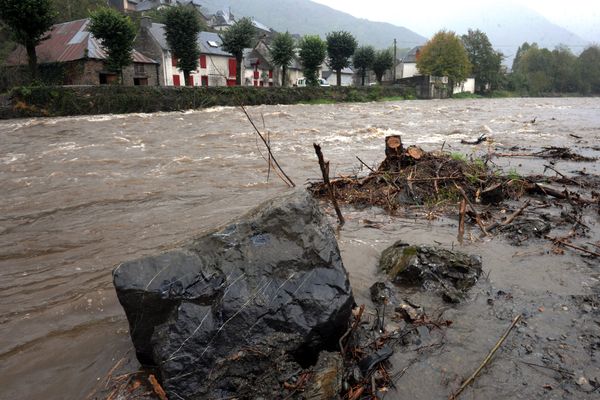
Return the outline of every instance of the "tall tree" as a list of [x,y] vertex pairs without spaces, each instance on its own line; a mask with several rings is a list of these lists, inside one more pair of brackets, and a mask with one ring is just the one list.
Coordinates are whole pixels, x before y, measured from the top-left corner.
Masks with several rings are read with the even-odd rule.
[[479,92],[490,91],[498,87],[501,75],[501,70],[502,54],[494,50],[486,34],[479,30],[473,30],[469,29],[467,34],[462,36],[462,40],[472,66],[472,71]]
[[567,46],[559,46],[554,50],[552,52],[552,71],[551,75],[553,83],[553,91],[561,93],[574,93],[579,91],[581,86],[577,65],[578,63],[577,58]]
[[394,57],[392,51],[387,49],[376,52],[373,62],[372,69],[376,76],[377,81],[381,84],[383,76],[386,71],[394,67]]
[[336,73],[336,78],[337,86],[341,86],[341,70],[350,66],[350,59],[354,53],[357,47],[357,41],[351,33],[344,31],[335,31],[327,34],[326,38],[327,46],[327,51],[329,60],[328,64]]
[[29,70],[32,82],[37,78],[37,61],[36,46],[47,38],[47,33],[53,24],[55,19],[56,13],[52,5],[51,0],[0,0],[0,18],[9,28],[11,35],[17,43],[22,44],[26,49],[28,57]]
[[367,71],[372,68],[375,57],[375,49],[371,46],[362,46],[358,47],[354,54],[353,59],[353,66],[358,69],[361,77],[361,85],[364,86],[365,84],[365,79]]
[[198,35],[201,30],[202,26],[196,12],[191,8],[184,6],[177,6],[167,8],[164,15],[165,23],[165,38],[171,50],[171,56],[177,59],[177,67],[184,72],[185,85],[191,85],[190,77],[191,71],[197,70],[200,51],[198,44]]
[[295,55],[294,50],[294,40],[292,36],[288,31],[284,33],[278,33],[273,40],[271,47],[271,62],[276,66],[282,68],[282,86],[287,86],[287,70]]
[[471,70],[471,65],[465,48],[461,40],[454,32],[442,30],[436,33],[425,45],[421,50],[417,59],[417,67],[420,73],[424,75],[431,75],[441,77],[448,77],[450,90],[450,94],[455,85],[465,81],[469,75]]
[[117,73],[120,77],[121,84],[123,81],[123,68],[132,63],[132,57],[133,45],[136,34],[135,26],[129,17],[120,13],[112,8],[102,8],[95,11],[90,14],[90,22],[88,29],[96,38],[100,40],[107,53],[107,58],[106,62],[109,69]]
[[516,89],[535,96],[545,93],[551,92],[553,88],[553,57],[552,52],[544,48],[540,49],[537,44],[533,44],[523,51],[519,59],[516,70],[512,71],[521,86]]
[[583,94],[588,94],[592,93],[596,94],[600,94],[600,47],[596,45],[587,48],[578,56],[578,70],[581,82],[581,89]]
[[236,59],[236,84],[241,86],[241,66],[243,58],[243,52],[245,48],[251,47],[254,38],[256,34],[256,30],[249,18],[246,17],[239,20],[226,30],[221,37],[222,41],[222,48],[227,52],[231,53]]
[[307,35],[302,38],[299,45],[300,49],[300,53],[299,55],[301,63],[304,69],[304,75],[308,86],[319,86],[318,74],[319,68],[326,58],[327,48],[326,42],[325,42],[317,35]]

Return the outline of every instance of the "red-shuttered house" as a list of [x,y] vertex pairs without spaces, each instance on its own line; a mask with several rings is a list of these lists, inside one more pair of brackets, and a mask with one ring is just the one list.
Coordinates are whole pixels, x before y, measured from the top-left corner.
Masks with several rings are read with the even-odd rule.
[[[201,54],[198,61],[198,69],[191,72],[190,79],[187,83],[188,86],[235,86],[236,67],[235,58],[230,54],[224,51],[221,47],[222,43],[218,34],[210,32],[199,32],[197,41]],[[148,18],[142,18],[140,32],[136,40],[136,49],[144,52],[160,62],[160,77],[161,85],[170,86],[181,86],[185,84],[183,72],[177,68],[177,54],[172,54],[165,37],[164,24],[154,23]]]

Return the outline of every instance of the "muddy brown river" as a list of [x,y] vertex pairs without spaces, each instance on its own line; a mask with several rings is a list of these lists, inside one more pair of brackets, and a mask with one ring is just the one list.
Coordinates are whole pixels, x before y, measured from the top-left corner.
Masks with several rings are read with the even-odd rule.
[[[288,190],[273,173],[267,183],[267,168],[257,138],[242,112],[234,108],[216,108],[203,111],[0,121],[0,399],[84,399],[118,359],[132,354],[127,322],[112,287],[111,272],[116,263],[156,253],[241,214],[254,205]],[[377,278],[376,263],[381,251],[396,240],[458,248],[482,256],[486,276],[472,291],[471,301],[455,306],[446,305],[421,292],[410,293],[411,299],[453,321],[445,334],[444,345],[396,358],[397,370],[407,367],[386,398],[444,399],[479,363],[518,311],[524,313],[525,321],[490,368],[463,397],[467,399],[593,398],[594,382],[600,382],[600,331],[596,304],[580,308],[582,295],[598,294],[599,262],[567,250],[564,255],[554,254],[548,241],[538,240],[521,247],[510,246],[503,238],[456,244],[456,220],[438,217],[430,222],[418,215],[388,216],[380,211],[344,209],[348,222],[338,234],[342,254],[358,302],[368,302],[368,288]],[[523,99],[412,101],[329,105],[262,106],[248,108],[258,125],[269,133],[273,149],[285,171],[300,186],[320,175],[312,144],[319,141],[335,175],[365,173],[355,156],[374,166],[383,158],[384,136],[400,133],[405,143],[421,145],[425,150],[441,149],[477,155],[487,151],[487,145],[461,146],[460,139],[473,139],[485,132],[498,150],[518,146],[535,150],[547,145],[572,146],[578,153],[600,157],[600,99]],[[497,159],[504,168],[543,173],[542,162],[519,158]],[[557,162],[555,168],[568,174],[577,169],[599,174],[598,163]],[[593,228],[589,241],[599,241],[597,213],[586,216],[586,223]],[[561,375],[543,357],[571,371]]]

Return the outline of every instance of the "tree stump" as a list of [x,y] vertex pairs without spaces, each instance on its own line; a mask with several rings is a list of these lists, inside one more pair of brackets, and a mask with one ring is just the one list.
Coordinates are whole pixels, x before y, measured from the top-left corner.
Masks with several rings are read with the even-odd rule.
[[386,157],[384,161],[379,165],[378,171],[398,172],[402,165],[402,160],[404,156],[404,150],[401,139],[400,135],[392,135],[390,136],[386,136],[385,141],[385,151]]

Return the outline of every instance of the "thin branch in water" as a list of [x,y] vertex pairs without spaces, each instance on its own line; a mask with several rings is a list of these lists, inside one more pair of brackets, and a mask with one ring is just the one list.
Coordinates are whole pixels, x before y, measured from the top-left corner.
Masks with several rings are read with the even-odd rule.
[[290,187],[295,187],[295,184],[283,170],[276,159],[272,153],[272,150],[269,143],[261,133],[243,105],[239,105],[259,137],[266,146],[268,151],[269,157],[283,176],[282,180]]
[[363,165],[372,172],[375,173],[376,171],[370,167],[362,160],[357,156],[356,157],[361,164]]

